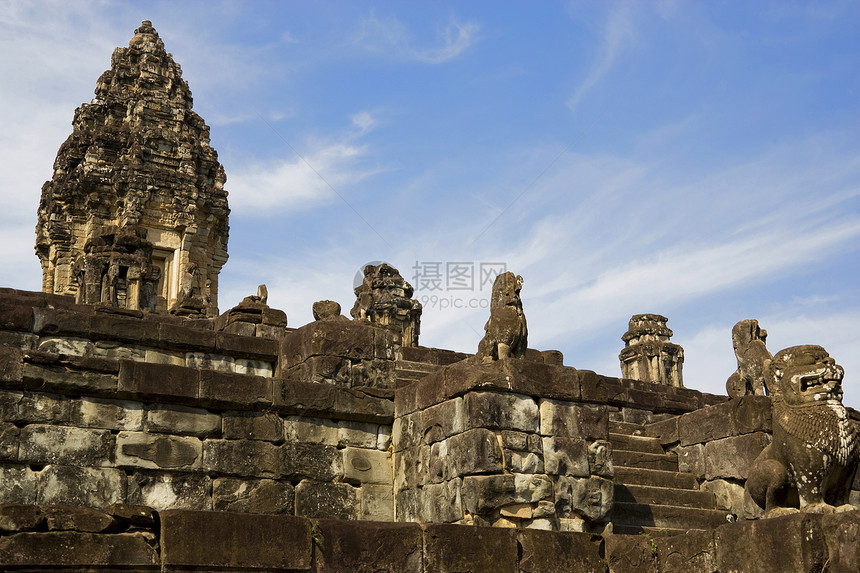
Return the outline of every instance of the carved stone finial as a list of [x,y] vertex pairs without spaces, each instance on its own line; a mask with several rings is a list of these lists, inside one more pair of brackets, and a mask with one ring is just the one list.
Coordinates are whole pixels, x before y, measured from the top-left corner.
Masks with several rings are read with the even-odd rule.
[[834,512],[836,506],[845,503],[857,468],[860,432],[842,403],[842,382],[844,371],[823,347],[812,345],[790,347],[779,352],[766,365],[765,371],[772,397],[773,441],[763,450],[750,467],[745,487],[750,496],[765,512],[766,517],[799,511],[818,513]]
[[738,397],[746,395],[763,395],[769,393],[764,373],[765,363],[773,357],[766,347],[767,331],[760,328],[758,321],[753,319],[739,321],[732,329],[732,338],[733,346],[738,365],[738,369],[727,379],[726,386],[728,395],[732,397]]
[[267,304],[268,294],[267,286],[264,284],[258,285],[257,295],[259,302],[263,304]]
[[318,321],[342,317],[341,312],[341,305],[335,301],[327,300],[314,302],[312,308],[314,319]]
[[523,278],[511,272],[505,272],[497,276],[494,282],[490,304],[490,316],[485,326],[485,335],[479,344],[477,356],[481,357],[484,361],[490,361],[508,358],[523,358],[527,348],[527,325],[520,296]]
[[678,345],[668,341],[674,332],[666,326],[668,318],[655,314],[639,314],[630,318],[628,330],[622,337],[625,347],[619,355],[623,378],[645,381],[677,387],[683,387],[682,369],[684,358],[683,349]]
[[420,302],[411,298],[414,289],[399,273],[397,269],[385,263],[377,265],[367,265],[364,269],[363,283],[354,289],[357,299],[351,311],[352,317],[356,320],[365,320],[385,326],[391,325],[398,326],[402,334],[401,341],[402,346],[418,346],[422,308]]

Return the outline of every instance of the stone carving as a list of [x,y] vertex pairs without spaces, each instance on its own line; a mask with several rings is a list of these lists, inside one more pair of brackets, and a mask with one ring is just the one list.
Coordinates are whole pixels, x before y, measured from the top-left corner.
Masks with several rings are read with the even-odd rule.
[[813,345],[792,347],[778,352],[767,365],[765,375],[770,381],[773,409],[773,440],[756,459],[749,471],[746,488],[750,496],[765,512],[766,517],[797,511],[797,506],[802,511],[820,513],[833,512],[835,505],[845,504],[857,464],[859,430],[851,421],[843,404],[841,387],[844,371],[822,347]]
[[106,227],[93,232],[91,238],[85,243],[83,253],[76,258],[72,267],[73,278],[78,285],[75,302],[82,304],[93,304],[102,303],[119,308],[156,311],[156,286],[161,276],[161,270],[151,264],[152,244],[145,240],[146,230],[137,226],[129,226],[119,231],[114,227]]
[[732,329],[732,338],[734,351],[738,362],[738,369],[727,379],[726,386],[728,395],[732,397],[738,397],[746,395],[764,395],[770,393],[767,387],[764,373],[765,363],[773,358],[766,346],[767,331],[760,328],[758,321],[752,319],[739,321]]
[[76,109],[71,136],[61,145],[54,166],[53,178],[43,185],[36,230],[36,251],[43,269],[43,292],[74,295],[83,302],[188,315],[216,317],[218,275],[227,258],[228,212],[224,171],[209,143],[209,128],[192,109],[192,95],[177,65],[149,21],[143,22],[126,48],[116,48],[110,68],[98,80],[93,101]]
[[652,382],[677,387],[683,387],[682,369],[684,360],[683,348],[668,341],[674,332],[666,326],[668,318],[655,314],[639,314],[630,318],[628,330],[622,338],[626,345],[619,355],[622,373],[622,378]]
[[322,300],[314,303],[312,308],[314,319],[318,321],[323,320],[339,318],[345,318],[341,313],[341,307],[339,303],[329,300]]
[[486,362],[496,360],[510,358],[523,358],[526,352],[528,331],[520,294],[523,282],[522,277],[515,275],[511,272],[505,272],[497,276],[494,282],[490,304],[490,316],[485,326],[485,335],[479,344],[477,356],[481,358]]
[[385,263],[377,265],[367,265],[364,269],[363,283],[354,289],[357,299],[351,311],[352,317],[356,320],[366,320],[384,326],[397,326],[402,334],[402,346],[418,346],[422,308],[420,302],[411,298],[414,289],[399,273],[397,269]]

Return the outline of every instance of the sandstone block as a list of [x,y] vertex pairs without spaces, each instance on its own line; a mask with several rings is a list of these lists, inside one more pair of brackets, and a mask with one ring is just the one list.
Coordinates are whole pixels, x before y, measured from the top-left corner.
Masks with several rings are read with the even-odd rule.
[[611,442],[604,440],[596,440],[588,446],[588,460],[589,470],[591,474],[611,478],[614,476],[614,467],[612,461],[612,446]]
[[507,449],[503,449],[505,470],[515,473],[545,473],[544,460],[540,454],[527,452],[520,452]]
[[[160,513],[161,524],[162,563],[166,569],[192,568],[203,568],[212,570],[232,568],[243,568],[247,570],[270,570],[305,571],[311,568],[312,558],[311,523],[307,520],[290,516],[237,513],[171,510]],[[207,543],[199,543],[202,538]]]
[[109,431],[105,430],[36,424],[32,424],[21,428],[19,454],[19,462],[50,464],[56,463],[80,466],[103,466],[108,464],[115,443]]
[[18,405],[23,397],[23,392],[15,390],[0,389],[0,419],[9,422],[18,421]]
[[342,388],[329,384],[312,383],[295,380],[271,379],[273,383],[274,406],[279,410],[286,413],[310,416],[322,414],[348,420],[390,424],[393,419],[394,409],[392,401],[359,390]]
[[296,416],[289,416],[284,419],[284,435],[287,442],[295,442],[316,443],[335,446],[339,444],[339,428],[337,423],[327,419]]
[[169,435],[121,431],[116,437],[116,465],[120,467],[136,467],[154,469],[193,469],[201,466],[203,447],[201,441],[192,437],[181,437]]
[[343,456],[339,450],[332,446],[313,443],[289,443],[279,448],[282,459],[282,475],[297,478],[307,478],[320,481],[331,481],[344,476]]
[[383,451],[351,447],[347,447],[342,451],[343,457],[344,479],[350,483],[358,483],[393,484],[391,455],[387,452]]
[[246,374],[239,374],[220,372],[209,370],[203,370],[199,371],[200,379],[200,398],[215,405],[228,404],[240,404],[244,407],[261,406],[271,406],[272,400],[272,380],[268,378]]
[[284,420],[274,413],[229,411],[222,414],[222,434],[225,439],[250,439],[281,443],[284,439]]
[[134,397],[180,400],[194,399],[198,398],[198,373],[194,369],[164,364],[155,364],[127,361],[121,361],[118,389],[120,393],[130,395]]
[[431,446],[418,446],[394,453],[394,484],[397,491],[405,489],[412,489],[429,483],[430,472],[429,468],[431,453]]
[[673,417],[666,420],[659,421],[648,425],[645,429],[645,435],[651,437],[655,437],[659,438],[662,445],[668,445],[679,441],[678,424],[679,417]]
[[323,520],[319,522],[320,542],[316,545],[315,561],[317,573],[332,573],[352,571],[368,571],[413,572],[422,570],[422,530],[417,524],[348,522]]
[[586,441],[580,438],[556,437],[543,437],[544,466],[546,473],[553,475],[562,475],[584,477],[589,476],[588,450]]
[[40,506],[25,504],[4,504],[0,506],[0,531],[5,532],[16,532],[29,531],[46,528],[45,517]]
[[819,527],[822,516],[802,513],[783,517],[740,522],[719,527],[714,534],[717,568],[721,571],[743,571],[747,573],[761,573],[775,571],[824,571],[828,560],[828,551]]
[[14,348],[0,347],[0,382],[4,387],[9,388],[16,386],[20,387],[23,381],[23,354],[21,350]]
[[548,532],[526,529],[517,531],[517,539],[520,548],[519,573],[548,573],[552,572],[579,573],[588,573],[605,570],[606,565],[602,557],[602,542],[600,538],[584,533],[574,533]]
[[464,527],[455,525],[429,524],[422,526],[424,534],[424,571],[439,573],[459,573],[465,571],[473,573],[518,573],[518,548],[515,530],[484,527]]
[[0,503],[25,504],[32,504],[36,502],[38,474],[27,467],[15,466],[0,466]]
[[114,392],[117,387],[117,377],[111,374],[80,370],[72,370],[62,366],[43,364],[29,364],[24,364],[23,378],[26,387],[36,387],[78,394],[83,393],[96,393],[101,394]]
[[146,349],[145,354],[144,361],[148,363],[165,364],[179,366],[185,366],[185,353],[178,352],[159,349]]
[[769,435],[761,432],[726,438],[710,442],[704,445],[705,471],[705,479],[727,478],[746,479],[748,470],[752,463],[765,447],[770,443],[771,439]]
[[547,476],[541,475],[517,474],[501,474],[503,475],[469,476],[463,479],[462,490],[463,509],[472,514],[486,514],[497,508],[513,504],[530,503],[530,504],[553,499],[553,483]]
[[186,361],[185,365],[190,368],[197,369],[204,369],[225,372],[235,372],[234,358],[227,356],[216,354],[212,354],[196,352],[188,352],[186,355]]
[[575,514],[593,522],[605,519],[611,509],[614,499],[613,481],[594,476],[587,478],[580,478],[561,476],[556,480],[555,491],[556,508],[559,517],[568,518]]
[[380,485],[364,484],[358,489],[359,505],[357,518],[360,520],[388,522],[394,521],[394,496],[392,487],[388,485]]
[[132,401],[100,399],[83,396],[74,400],[69,401],[70,414],[69,418],[72,424],[79,426],[112,430],[124,430],[137,431],[143,429],[144,411],[141,403]]
[[157,551],[149,542],[148,537],[143,533],[119,533],[110,535],[69,531],[53,532],[35,532],[21,533],[0,538],[0,567],[25,567],[30,570],[38,569],[71,568],[85,570],[134,567],[144,570],[157,567],[159,563]]
[[296,515],[311,518],[355,519],[357,512],[357,497],[356,488],[344,483],[336,483],[320,482],[306,479],[301,481],[295,488]]
[[10,423],[0,422],[0,461],[17,461],[19,448],[19,430],[15,425]]
[[537,404],[531,397],[514,394],[487,392],[470,392],[464,396],[466,415],[466,419],[471,427],[478,427],[494,429],[516,430],[534,433],[538,431],[539,419],[539,412]]
[[688,532],[687,534],[668,537],[657,537],[653,540],[657,547],[657,558],[662,570],[675,571],[683,571],[689,573],[711,573],[718,570],[716,564],[716,554],[713,539],[713,532]]
[[207,510],[212,509],[212,500],[210,494],[212,487],[212,481],[208,476],[197,473],[163,472],[141,471],[136,472],[128,477],[128,503],[148,506],[158,511],[173,509],[184,509]]
[[698,479],[705,478],[705,445],[701,444],[694,444],[689,446],[679,446],[676,451],[678,458],[678,463],[679,471],[690,473]]
[[166,433],[202,437],[208,437],[217,436],[221,430],[221,417],[204,409],[167,405],[157,405],[147,409],[146,418],[146,429],[150,432]]
[[430,451],[429,471],[431,481],[446,481],[453,478],[477,473],[502,472],[504,457],[498,440],[492,431],[484,429],[472,429],[432,445]]
[[414,447],[422,443],[424,435],[423,412],[420,411],[395,418],[392,427],[392,442],[394,451],[397,452]]
[[464,517],[461,495],[462,480],[457,478],[443,483],[426,485],[423,489],[421,499],[421,505],[419,509],[420,521],[436,523],[448,523],[460,520]]
[[43,505],[58,504],[67,504],[103,508],[124,501],[126,493],[126,476],[121,470],[110,468],[101,468],[48,465],[38,475],[38,490],[36,502]]
[[703,482],[700,489],[714,494],[717,508],[729,510],[733,514],[737,516],[744,516],[745,498],[743,485],[741,485],[721,479],[717,479]]
[[339,447],[348,446],[352,446],[369,449],[377,449],[378,443],[378,439],[379,425],[360,422],[346,421],[338,422],[338,439],[337,444]]
[[657,546],[652,544],[652,540],[644,536],[630,535],[610,535],[605,538],[605,560],[608,564],[610,572],[625,573],[629,572],[644,573],[658,573]]
[[294,487],[290,482],[278,480],[258,479],[218,478],[213,481],[212,500],[214,510],[251,513],[284,514],[293,514],[294,508]]
[[127,359],[127,360],[146,361],[146,349],[143,347],[129,344],[125,344],[109,341],[98,341],[93,346],[92,355],[97,356],[104,357],[116,360]]
[[89,356],[93,354],[94,346],[90,340],[81,338],[69,337],[41,337],[37,349],[40,351],[73,356]]
[[273,376],[273,366],[272,362],[260,360],[246,359],[236,359],[234,371],[238,374],[247,374],[256,376],[271,377]]
[[[429,445],[435,442],[460,433],[471,427],[481,427],[480,423],[475,422],[470,424],[469,416],[466,399],[458,397],[430,407],[423,411],[423,417],[421,421],[423,434],[423,442]],[[474,398],[474,407],[479,407],[480,398]]]
[[107,513],[93,508],[68,505],[55,505],[51,506],[42,506],[40,510],[45,519],[46,528],[50,531],[74,531],[100,533],[116,528],[118,524],[117,519]]
[[278,341],[265,338],[260,338],[252,336],[241,336],[224,332],[215,332],[216,338],[215,351],[223,355],[244,358],[260,359],[269,361],[273,361],[278,354]]
[[217,440],[211,439],[203,442],[203,467],[216,474],[268,478],[276,478],[281,476],[281,453],[280,448],[267,442],[252,440]]
[[28,423],[61,423],[69,420],[70,401],[67,397],[54,394],[32,393],[24,393],[18,402],[14,417],[6,419]]
[[570,403],[544,399],[540,401],[539,409],[540,419],[540,424],[539,431],[542,436],[558,437],[579,437],[577,418],[578,406]]

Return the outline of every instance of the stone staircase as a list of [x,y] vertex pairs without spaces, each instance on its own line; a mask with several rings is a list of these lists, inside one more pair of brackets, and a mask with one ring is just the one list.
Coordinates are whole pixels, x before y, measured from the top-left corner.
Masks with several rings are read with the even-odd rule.
[[645,436],[644,425],[627,422],[609,422],[609,437],[613,447],[613,460],[615,472],[615,501],[611,518],[614,533],[629,534],[677,535],[692,531],[709,529],[727,523],[728,511],[717,509],[714,493],[699,490],[696,478],[691,474],[678,471],[678,461],[675,453],[665,453],[659,439]]
[[442,367],[441,365],[399,359],[395,361],[395,389],[412,383],[436,371]]

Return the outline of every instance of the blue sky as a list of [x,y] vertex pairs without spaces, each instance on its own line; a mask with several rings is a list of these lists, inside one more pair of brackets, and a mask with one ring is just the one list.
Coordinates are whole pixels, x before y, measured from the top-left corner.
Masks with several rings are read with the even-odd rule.
[[[846,368],[845,402],[860,408],[860,34],[860,5],[854,2],[394,2],[0,2],[0,146],[3,211],[0,215],[0,285],[39,290],[41,272],[32,248],[38,196],[78,105],[89,100],[115,46],[126,46],[141,20],[149,18],[183,70],[199,113],[211,127],[212,142],[226,171],[231,211],[230,258],[221,274],[220,307],[225,310],[266,282],[272,305],[286,310],[292,327],[310,322],[312,302],[331,298],[350,310],[354,273],[367,261],[387,260],[414,284],[416,263],[503,263],[525,278],[522,294],[533,348],[563,350],[566,364],[618,376],[621,339],[632,313],[664,313],[686,353],[685,385],[720,394],[735,365],[729,330],[738,319],[759,318],[772,352],[795,344],[820,343]],[[474,352],[482,333],[488,289],[418,291],[415,297],[425,302],[421,342],[426,345]],[[442,302],[479,308],[440,309]]]

